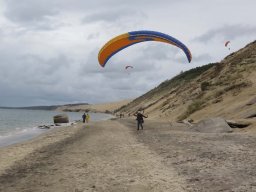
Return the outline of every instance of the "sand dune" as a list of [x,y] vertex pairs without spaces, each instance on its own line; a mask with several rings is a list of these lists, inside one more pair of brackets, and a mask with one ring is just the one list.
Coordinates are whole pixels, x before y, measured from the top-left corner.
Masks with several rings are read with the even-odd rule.
[[122,100],[122,101],[106,103],[98,104],[81,105],[71,106],[62,106],[57,108],[58,111],[88,111],[86,110],[93,112],[104,112],[102,113],[108,112],[112,112],[118,109],[123,106],[128,104],[128,103],[132,101],[129,99],[125,100]]

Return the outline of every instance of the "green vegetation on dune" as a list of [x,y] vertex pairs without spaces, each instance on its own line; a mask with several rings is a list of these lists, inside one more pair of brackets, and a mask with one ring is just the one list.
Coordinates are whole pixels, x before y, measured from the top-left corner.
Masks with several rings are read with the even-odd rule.
[[180,86],[185,83],[189,82],[194,79],[198,77],[203,73],[211,68],[217,64],[218,63],[209,63],[209,64],[194,68],[184,72],[182,72],[178,75],[169,80],[167,80],[165,81],[155,88],[144,95],[146,95],[151,94],[160,90],[162,90],[162,91],[166,89],[174,88]]
[[217,63],[211,63],[206,65],[194,68],[187,71],[183,72],[169,80],[167,80],[162,83],[154,89],[151,91],[158,90],[164,90],[166,88],[174,88],[179,86],[196,78],[204,72],[206,71],[215,65]]
[[[194,68],[184,72],[176,76],[170,80],[166,82],[170,82],[168,83],[173,85],[171,86],[175,86],[173,87],[180,85],[182,83],[193,80],[194,79],[212,67],[216,64],[218,63],[209,63],[209,64]],[[162,84],[158,85],[161,86],[161,85]]]
[[188,106],[186,111],[181,115],[178,118],[179,121],[186,119],[190,115],[199,110],[202,109],[206,101],[204,100],[196,100]]
[[[155,88],[150,91],[146,93],[134,100],[130,103],[125,106],[123,106],[117,110],[116,111],[116,112],[124,110],[128,108],[131,108],[138,105],[138,103],[141,103],[141,101],[145,101],[145,99],[152,99],[155,95],[157,98],[160,94],[161,96],[158,100],[164,99],[165,92],[173,88],[178,87],[182,87],[180,86],[196,78],[209,69],[216,65],[216,63],[211,63],[209,64],[191,69],[187,71],[183,72],[169,80],[167,80],[162,83]],[[146,106],[148,107],[153,105],[153,103]],[[157,101],[153,102],[156,103]]]

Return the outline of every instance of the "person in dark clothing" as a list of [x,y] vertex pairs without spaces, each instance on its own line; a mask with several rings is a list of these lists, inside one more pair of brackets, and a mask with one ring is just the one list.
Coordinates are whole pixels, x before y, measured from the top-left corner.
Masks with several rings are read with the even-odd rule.
[[82,115],[83,123],[85,123],[86,118],[86,114],[85,113]]
[[139,110],[138,112],[133,115],[136,116],[137,124],[137,130],[139,130],[140,126],[143,131],[143,127],[144,119],[142,118],[148,118],[148,116],[144,116]]

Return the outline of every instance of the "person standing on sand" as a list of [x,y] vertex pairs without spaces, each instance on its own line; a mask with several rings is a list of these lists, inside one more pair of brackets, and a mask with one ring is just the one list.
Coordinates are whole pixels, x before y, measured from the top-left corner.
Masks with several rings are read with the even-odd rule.
[[83,122],[84,124],[87,117],[85,113],[82,115]]
[[133,115],[136,116],[137,124],[137,130],[139,130],[140,126],[143,131],[143,127],[144,119],[142,118],[148,118],[148,116],[144,116],[140,111],[137,112]]
[[89,123],[90,117],[90,116],[87,112],[86,117],[86,122]]

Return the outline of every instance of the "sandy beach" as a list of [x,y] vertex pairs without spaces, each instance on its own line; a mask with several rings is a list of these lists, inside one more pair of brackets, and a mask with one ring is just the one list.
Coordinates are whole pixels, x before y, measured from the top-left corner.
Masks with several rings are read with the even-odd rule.
[[86,124],[79,124],[68,127],[62,127],[51,131],[32,140],[0,149],[0,191],[7,192],[17,191],[21,192],[48,191],[60,192],[109,191],[137,191],[142,192],[147,191],[256,191],[255,157],[256,159],[256,136],[255,132],[244,130],[236,130],[232,133],[202,133],[192,132],[186,124],[159,122],[152,120],[146,120],[144,130],[136,131],[135,119],[120,119],[103,121]]
[[256,192],[256,19],[255,14],[256,0],[241,1],[237,0],[215,1],[158,1],[78,0],[74,1],[62,0],[0,0],[0,178],[0,192]]

